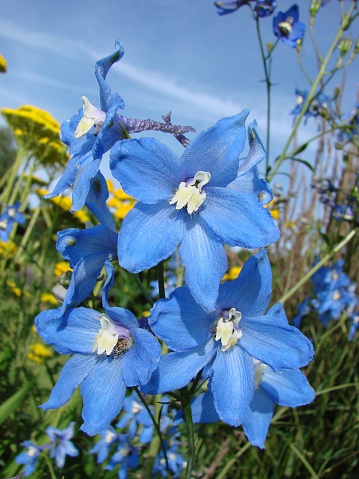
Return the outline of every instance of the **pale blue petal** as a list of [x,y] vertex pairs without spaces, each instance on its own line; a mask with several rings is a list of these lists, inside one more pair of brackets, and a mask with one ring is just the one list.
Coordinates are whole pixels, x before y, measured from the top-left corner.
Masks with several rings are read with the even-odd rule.
[[309,384],[305,375],[300,370],[285,370],[278,372],[274,372],[269,368],[265,368],[260,385],[270,396],[275,403],[284,406],[295,407],[308,404],[314,400],[315,396],[315,392]]
[[238,169],[239,157],[245,145],[246,132],[245,129],[245,122],[250,110],[244,110],[237,115],[219,120],[216,125],[201,133],[189,143],[181,159],[184,164],[186,179],[193,178],[198,171],[205,171],[211,173],[211,179],[208,186],[225,186],[236,178]]
[[226,282],[220,285],[219,291],[218,304],[222,309],[229,309],[234,308],[245,316],[254,316],[264,314],[268,307],[270,300],[271,293],[272,275],[270,264],[266,251],[263,249],[246,261],[239,275],[235,280]]
[[243,334],[239,342],[242,347],[251,355],[264,363],[269,365],[276,371],[284,369],[295,369],[307,365],[312,359],[314,354],[312,345],[308,339],[297,329],[291,326],[283,327],[274,324],[270,324],[265,316],[253,318],[242,317],[239,327],[241,328]]
[[93,348],[95,338],[101,327],[100,322],[100,313],[87,308],[80,307],[66,311],[62,318],[54,319],[54,311],[56,316],[57,310],[51,310],[40,313],[35,319],[36,329],[46,343],[52,345],[60,354],[71,354],[75,353],[90,354]]
[[266,246],[275,242],[280,237],[280,232],[268,210],[263,207],[259,202],[257,196],[222,188],[206,188],[207,197],[203,205],[201,216],[215,235],[223,242],[231,246],[239,246],[250,249]]
[[91,371],[96,366],[97,360],[97,355],[93,354],[89,355],[75,354],[65,364],[62,369],[57,382],[55,385],[47,402],[40,406],[43,409],[55,409],[61,407],[69,401],[75,389],[84,381]]
[[120,357],[114,358],[110,357],[108,358],[103,358],[96,366],[81,385],[81,394],[83,398],[83,405],[82,416],[85,423],[80,427],[83,431],[90,435],[98,434],[108,427],[110,423],[119,413],[122,407],[125,395],[126,389],[122,376],[122,361]]
[[[212,393],[209,390],[207,393],[201,394],[192,401],[191,402],[192,418],[194,423],[212,423],[216,422],[220,420],[217,412],[214,406],[214,401]],[[175,421],[177,417],[176,415]]]
[[140,389],[146,394],[157,394],[175,390],[186,386],[211,359],[217,350],[217,346],[212,339],[209,342],[190,351],[169,353],[161,357],[157,367],[148,383]]
[[107,184],[105,179],[101,172],[98,172],[96,176],[91,180],[89,193],[86,199],[86,205],[89,209],[94,215],[100,223],[105,225],[110,229],[114,231],[115,229],[113,218],[111,213],[106,203],[108,199],[109,195]]
[[227,269],[227,260],[223,244],[217,238],[210,230],[199,216],[195,220],[191,218],[186,221],[186,230],[179,250],[182,263],[185,268],[185,281],[190,290],[192,295],[196,302],[208,312],[215,310],[215,306],[218,295],[218,291],[221,280]]
[[266,152],[260,139],[257,132],[257,122],[253,121],[248,128],[248,139],[250,148],[247,157],[242,159],[239,161],[238,176],[243,176],[259,163],[264,160],[266,156]]
[[[115,44],[115,52],[107,56],[96,62],[95,69],[95,73],[100,89],[101,108],[103,111],[107,111],[107,103],[108,99],[111,94],[111,90],[106,81],[105,80],[108,73],[112,65],[122,58],[124,54],[124,49],[122,44],[119,39],[116,39]],[[124,108],[124,104],[122,102],[121,108]]]
[[252,400],[243,420],[242,426],[247,437],[251,444],[259,447],[263,450],[265,448],[264,443],[270,425],[271,419],[273,415],[274,405],[273,401],[264,390],[259,387],[255,392]]
[[73,203],[71,209],[72,213],[77,211],[81,209],[85,205],[86,199],[89,193],[90,189],[91,180],[95,177],[98,172],[101,161],[101,159],[95,159],[97,160],[92,160],[89,164],[81,168],[78,172],[75,181],[73,185],[73,192],[72,199]]
[[267,312],[265,316],[261,318],[262,320],[266,321],[271,324],[274,324],[278,326],[287,327],[288,325],[288,320],[285,312],[283,303],[277,303],[271,307]]
[[211,335],[210,329],[217,318],[217,313],[206,313],[201,306],[196,303],[187,287],[182,287],[177,289],[171,294],[170,299],[165,299],[157,301],[150,313],[149,320],[149,324],[158,337],[163,340],[170,349],[174,351],[183,351],[194,348],[208,341]]
[[123,221],[119,235],[118,248],[118,256],[120,265],[132,273],[137,273],[145,269],[149,269],[170,256],[182,239],[183,233],[183,227],[182,214],[169,205],[161,203],[153,205],[149,205],[137,203],[133,209],[127,214]]
[[159,343],[150,332],[138,328],[130,331],[134,342],[133,346],[125,353],[123,360],[123,378],[127,387],[132,387],[147,383],[151,376],[152,372],[156,369],[158,361],[161,355],[161,347]]
[[152,138],[141,138],[121,141],[113,147],[111,153],[110,167],[113,175],[120,183],[125,192],[140,201],[152,204],[161,201],[169,202],[174,194],[174,190],[178,188],[181,181],[188,180],[183,175],[183,168],[176,154],[165,145]]
[[267,182],[259,177],[258,169],[255,167],[248,171],[245,175],[237,177],[227,188],[239,192],[256,195],[259,202],[263,205],[269,203],[273,198],[272,190]]
[[221,420],[233,426],[237,426],[241,424],[244,418],[245,413],[252,399],[254,392],[254,368],[252,358],[244,351],[240,347],[236,346],[225,352],[219,351],[213,363],[209,387],[213,395],[215,408]]

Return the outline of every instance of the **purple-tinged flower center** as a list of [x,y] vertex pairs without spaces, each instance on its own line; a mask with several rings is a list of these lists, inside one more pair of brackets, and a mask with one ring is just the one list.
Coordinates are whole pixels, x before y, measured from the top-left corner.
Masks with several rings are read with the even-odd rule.
[[189,214],[191,214],[199,209],[201,205],[202,205],[206,198],[206,192],[202,190],[203,186],[207,184],[211,178],[210,172],[198,171],[193,178],[188,179],[186,182],[181,182],[170,202],[170,204],[176,204],[176,209],[179,210],[186,206]]
[[95,338],[93,349],[93,352],[97,350],[97,354],[101,355],[105,352],[107,356],[113,355],[114,358],[124,353],[132,346],[133,342],[130,332],[125,326],[118,323],[113,322],[106,314],[102,314],[100,317],[101,328]]
[[242,336],[242,332],[238,326],[242,316],[242,313],[238,311],[234,308],[227,310],[223,310],[220,317],[212,327],[211,330],[215,340],[221,342],[221,351],[223,352],[228,350],[234,346]]

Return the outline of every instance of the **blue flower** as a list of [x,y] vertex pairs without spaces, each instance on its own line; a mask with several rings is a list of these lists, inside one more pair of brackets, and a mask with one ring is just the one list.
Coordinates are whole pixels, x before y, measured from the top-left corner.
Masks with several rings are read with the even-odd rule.
[[[242,426],[247,437],[251,444],[264,449],[264,444],[273,414],[274,408],[274,404],[278,404],[282,406],[295,407],[308,404],[314,400],[315,393],[309,384],[305,375],[296,369],[292,370],[283,370],[278,372],[274,371],[267,365],[258,361],[254,361],[255,373],[255,391],[252,399],[243,419]],[[200,423],[209,423],[218,421],[219,417],[215,408],[213,395],[209,391],[197,397],[191,404],[193,421]]]
[[111,458],[105,469],[108,470],[112,470],[118,465],[120,465],[118,472],[119,479],[127,479],[128,475],[128,468],[137,469],[139,464],[139,457],[138,453],[137,448],[132,445],[129,441],[127,435],[119,435],[119,441],[118,445],[117,450]]
[[70,398],[74,390],[80,385],[84,405],[82,413],[84,423],[81,429],[92,436],[106,429],[122,408],[127,387],[132,387],[144,384],[148,381],[157,364],[161,349],[159,344],[150,332],[140,328],[138,321],[130,311],[122,308],[109,306],[107,298],[108,290],[113,286],[113,266],[106,261],[107,278],[102,294],[102,300],[105,311],[103,314],[83,307],[67,310],[63,316],[55,319],[49,315],[39,315],[35,321],[37,330],[44,340],[62,354],[73,354],[63,368],[49,399],[41,408],[53,409],[64,405]]
[[12,231],[15,223],[23,224],[26,220],[23,214],[18,211],[20,207],[20,202],[18,202],[13,205],[6,205],[4,212],[0,216],[0,240],[7,242]]
[[257,0],[254,9],[258,16],[263,18],[271,15],[274,11],[277,6],[277,2],[274,0]]
[[[186,467],[187,463],[181,453],[178,451],[180,444],[176,439],[176,437],[172,437],[169,441],[164,441],[168,463],[169,468],[172,474],[173,479],[179,478]],[[166,462],[164,457],[162,449],[161,449],[158,454],[155,461],[153,469],[153,476],[160,473],[162,477],[167,477],[168,475],[166,466]]]
[[[305,124],[310,117],[318,118],[318,116],[328,118],[330,118],[332,114],[331,112],[332,110],[331,101],[327,95],[322,92],[320,92],[313,98],[308,107],[304,115],[305,117]],[[307,99],[308,95],[308,91],[296,89],[295,92],[297,99],[297,104],[293,110],[289,113],[296,118],[300,114]]]
[[256,165],[265,158],[265,152],[256,132],[255,125],[249,127],[249,136],[250,149],[247,158],[239,158],[245,143],[245,120],[248,114],[248,109],[238,115],[220,120],[215,126],[199,134],[188,146],[180,159],[167,147],[153,138],[120,141],[112,150],[110,165],[115,178],[119,180],[125,192],[138,200],[135,206],[125,217],[119,234],[118,255],[120,265],[134,273],[150,268],[171,255],[179,244],[180,259],[185,267],[185,280],[197,302],[209,311],[214,309],[220,282],[227,269],[227,262],[224,245],[258,248],[275,242],[280,234],[270,214],[262,205],[271,201],[272,195],[268,184],[259,177]]
[[215,408],[221,420],[235,426],[240,424],[253,397],[255,376],[252,356],[268,365],[275,371],[298,368],[307,364],[313,357],[313,348],[309,340],[296,328],[289,326],[282,305],[278,303],[265,314],[270,300],[272,275],[266,251],[262,250],[247,261],[237,279],[221,284],[215,312],[207,313],[194,301],[187,287],[177,288],[169,299],[164,299],[157,302],[151,311],[149,322],[156,335],[165,342],[173,352],[161,357],[158,366],[149,383],[141,388],[146,393],[155,394],[185,387],[205,366],[210,377],[209,388],[213,393]]
[[105,430],[100,433],[100,439],[95,445],[89,452],[93,454],[97,453],[97,463],[99,464],[104,462],[107,458],[111,448],[115,443],[121,439],[121,436],[116,432],[114,428],[110,426]]
[[297,45],[298,41],[301,41],[304,35],[306,27],[302,22],[299,22],[299,9],[298,5],[294,4],[290,9],[285,12],[280,11],[273,19],[273,29],[275,36],[281,39],[285,43],[294,49]]
[[27,440],[20,444],[28,449],[27,451],[21,453],[14,458],[17,463],[25,466],[25,475],[28,476],[32,474],[35,471],[40,454],[43,448],[38,446],[31,441]]
[[55,458],[56,462],[58,468],[62,468],[65,464],[66,454],[72,457],[76,457],[79,453],[78,451],[70,440],[73,436],[74,432],[74,422],[71,422],[68,427],[62,430],[55,428],[51,426],[47,427],[46,432],[49,437],[51,442],[47,447],[51,449],[50,456],[51,458]]
[[245,5],[249,5],[251,0],[224,0],[215,2],[214,3],[217,9],[217,13],[220,15],[228,14],[233,12],[240,8],[241,6]]

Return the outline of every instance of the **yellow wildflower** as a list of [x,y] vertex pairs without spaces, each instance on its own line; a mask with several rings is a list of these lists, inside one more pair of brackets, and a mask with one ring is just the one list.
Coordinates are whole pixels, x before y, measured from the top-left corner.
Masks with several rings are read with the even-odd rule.
[[222,281],[226,281],[236,279],[238,276],[242,268],[241,266],[234,266],[223,276]]
[[20,288],[15,285],[17,284],[12,281],[8,280],[6,280],[6,284],[10,287],[12,292],[16,297],[20,297],[22,293]]
[[58,300],[55,298],[53,294],[44,292],[40,294],[40,301],[43,303],[47,303],[53,305],[58,306],[59,304]]
[[111,209],[111,207],[115,209],[114,213],[115,217],[122,220],[126,215],[133,207],[135,203],[135,199],[127,194],[121,189],[117,189],[112,191],[112,197],[108,200],[107,204]]
[[58,277],[62,276],[65,273],[69,270],[73,271],[72,270],[69,265],[69,262],[67,261],[61,261],[57,263],[56,264],[54,270],[54,274]]
[[10,258],[14,255],[17,250],[17,248],[16,244],[12,241],[10,240],[6,242],[4,242],[0,240],[0,256],[6,254],[8,258]]
[[279,219],[280,215],[279,209],[277,208],[275,208],[276,200],[274,199],[267,204],[263,206],[268,209],[273,219]]
[[35,343],[30,345],[31,352],[27,354],[27,358],[41,364],[44,362],[44,359],[48,359],[52,357],[52,352],[47,348],[43,345],[39,343]]
[[0,54],[0,72],[3,73],[7,72],[7,63],[5,58]]
[[142,316],[144,317],[148,317],[150,315],[150,311],[146,310],[142,312]]
[[[56,196],[58,197],[47,199],[47,200],[58,206],[63,210],[67,212],[70,212],[72,204],[71,198],[66,196]],[[73,217],[74,217],[83,223],[89,222],[90,220],[89,216],[85,212],[84,210],[80,210],[73,213]],[[50,191],[44,188],[40,188],[35,191],[41,197],[45,195]]]

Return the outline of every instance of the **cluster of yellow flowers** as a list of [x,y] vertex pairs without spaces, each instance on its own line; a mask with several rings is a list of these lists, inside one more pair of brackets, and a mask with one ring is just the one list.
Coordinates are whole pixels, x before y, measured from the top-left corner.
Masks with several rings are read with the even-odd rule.
[[48,359],[52,357],[52,353],[48,348],[43,345],[39,343],[35,343],[30,345],[30,350],[32,351],[27,354],[27,358],[39,364],[43,363],[45,359]]
[[17,246],[13,241],[9,240],[6,242],[0,240],[0,256],[6,254],[8,259],[12,258],[17,250]]
[[67,163],[68,159],[67,148],[59,139],[60,127],[59,123],[46,111],[30,105],[25,105],[16,109],[4,108],[0,110],[2,114],[11,128],[19,145],[27,152],[36,157],[42,165],[63,166]]
[[[65,211],[70,212],[71,207],[72,205],[72,201],[70,197],[64,196],[57,196],[57,197],[49,199],[48,201],[50,201],[54,204],[58,206]],[[89,216],[82,210],[73,213],[73,216],[79,220],[79,221],[84,223],[90,221],[90,220]],[[36,193],[41,197],[45,195],[49,192],[48,190],[43,188],[38,188],[40,189],[36,189]]]
[[5,73],[7,70],[7,63],[5,58],[0,54],[0,71],[1,73]]
[[222,281],[226,281],[233,280],[237,278],[242,268],[241,266],[235,266],[231,268],[230,268],[228,272],[223,276]]
[[120,188],[116,189],[112,181],[111,180],[107,180],[108,189],[110,194],[110,197],[107,203],[110,208],[114,208],[114,216],[122,221],[130,209],[131,210],[135,203],[135,199],[127,194]]
[[263,206],[268,209],[273,219],[279,219],[280,215],[279,209],[276,206],[276,200],[275,198],[267,204]]

